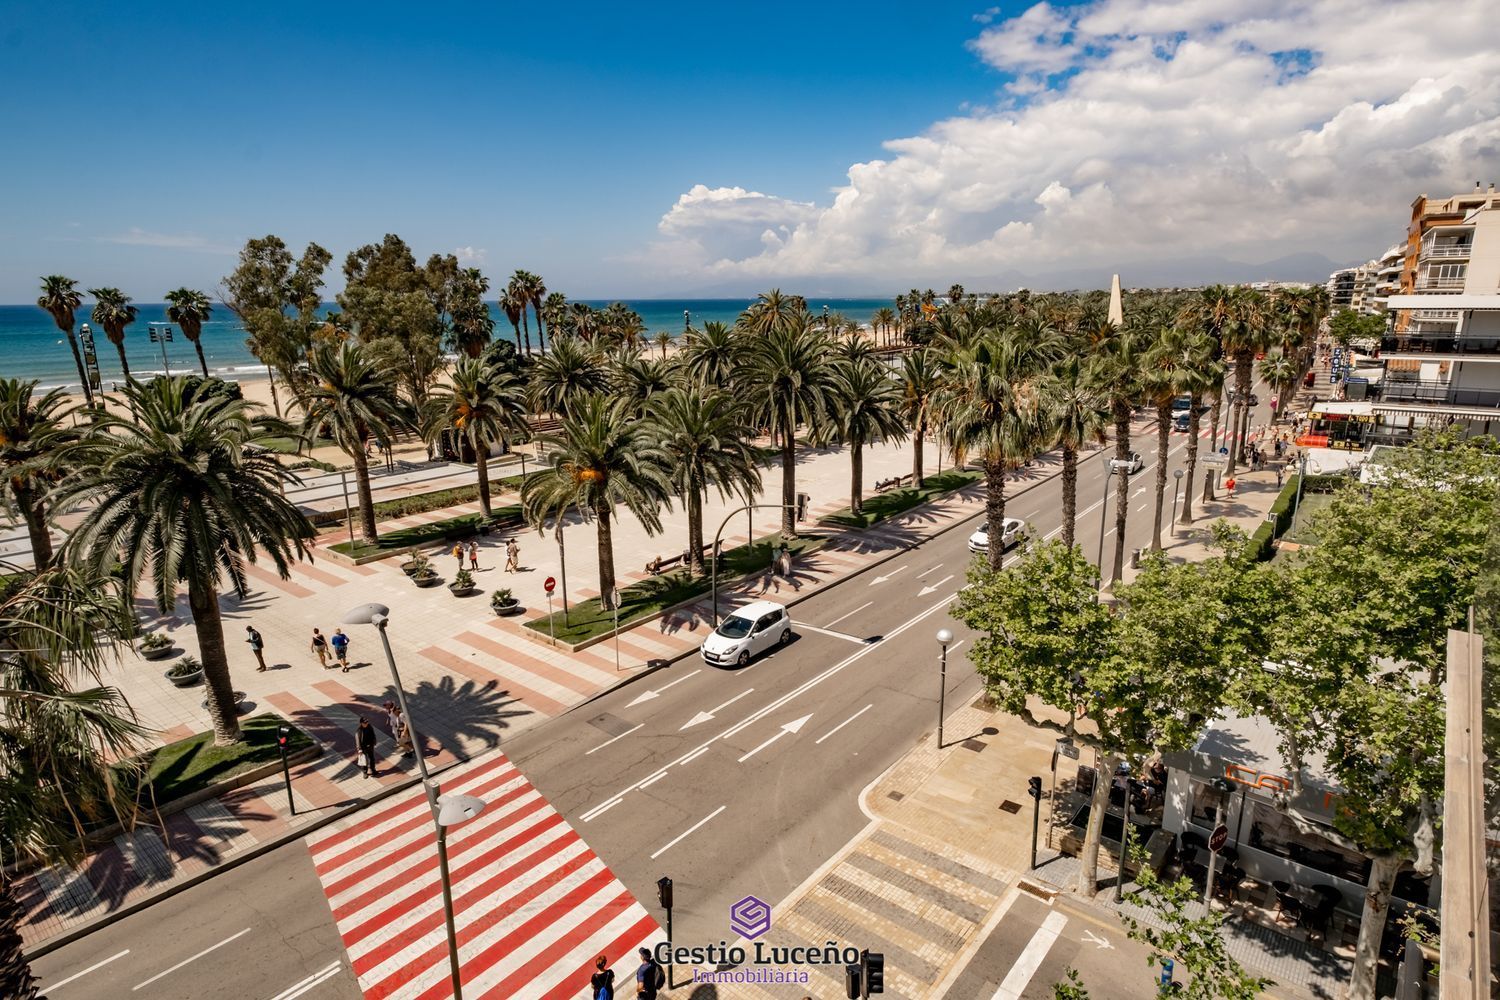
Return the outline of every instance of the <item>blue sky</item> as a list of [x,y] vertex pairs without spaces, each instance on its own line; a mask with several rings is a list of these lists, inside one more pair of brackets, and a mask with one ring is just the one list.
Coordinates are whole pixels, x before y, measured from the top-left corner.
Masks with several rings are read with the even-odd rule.
[[1500,141],[1500,26],[1483,0],[1413,0],[1372,10],[1364,0],[1191,0],[1093,0],[1086,4],[599,4],[12,4],[0,20],[0,125],[8,154],[0,171],[0,302],[32,300],[37,276],[56,271],[153,301],[180,283],[212,290],[247,237],[275,232],[296,247],[315,239],[336,255],[396,231],[420,254],[455,251],[498,281],[523,266],[575,298],[751,293],[777,284],[809,294],[868,294],[960,281],[972,288],[1100,286],[1117,269],[1128,284],[1314,276],[1320,268],[1372,258],[1401,236],[1412,197],[1466,190],[1495,167]]

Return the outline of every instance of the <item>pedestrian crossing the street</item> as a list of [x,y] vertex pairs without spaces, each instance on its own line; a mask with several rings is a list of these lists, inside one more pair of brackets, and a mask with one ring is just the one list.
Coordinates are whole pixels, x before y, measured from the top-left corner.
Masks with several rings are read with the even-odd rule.
[[[465,997],[530,997],[545,1000],[583,995],[598,955],[609,956],[619,981],[630,982],[637,962],[636,949],[664,938],[659,926],[586,843],[504,755],[497,754],[442,778],[443,793],[460,793],[484,799],[487,807],[477,818],[448,831],[447,842]],[[350,822],[308,836],[307,844],[360,987],[369,1000],[435,1000],[452,995],[434,826],[424,793],[416,787]]]

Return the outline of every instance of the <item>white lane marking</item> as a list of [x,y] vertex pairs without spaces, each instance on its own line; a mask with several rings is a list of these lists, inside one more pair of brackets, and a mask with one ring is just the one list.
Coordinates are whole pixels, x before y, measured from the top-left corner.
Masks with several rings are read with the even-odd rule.
[[832,736],[873,707],[872,703],[866,706],[844,721],[815,741],[814,745],[818,745]]
[[1034,934],[1020,957],[1010,970],[1000,986],[993,995],[992,1000],[1019,1000],[1034,975],[1067,922],[1066,916],[1053,910]]
[[900,572],[907,568],[907,563],[892,570],[871,580],[867,586],[871,586],[888,581]]
[[964,643],[967,639],[960,639],[949,649],[949,653],[955,653]]
[[679,729],[680,732],[704,722],[712,720],[718,712],[754,691],[754,688],[747,688],[746,690],[736,695],[725,702],[706,712],[700,711]]
[[709,745],[705,744],[692,752],[687,756],[683,758],[678,762],[681,764],[686,764],[690,762],[705,753],[710,749]]
[[801,630],[803,629],[825,635],[846,640],[858,644],[866,644],[866,639],[830,629],[809,625],[804,622],[796,624],[797,629]]
[[202,957],[250,932],[252,928],[248,927],[215,944],[193,956],[133,987],[131,991],[137,991]]
[[874,601],[870,601],[851,611],[829,622],[826,627],[831,627],[841,621],[871,606]]
[[[1141,487],[1131,494],[1131,500],[1147,492],[1147,487]],[[1144,472],[1144,468],[1142,471]]]
[[916,579],[920,579],[940,568],[945,564],[940,563],[917,575]]
[[651,855],[651,859],[654,860],[685,838],[724,811],[726,806],[722,805],[714,811]]
[[659,688],[646,691],[627,704],[627,708],[635,706],[649,700],[659,697],[661,693],[675,685],[683,682],[701,672],[699,668],[666,684]]
[[593,815],[597,817],[620,803],[622,796],[616,796],[615,798],[598,807],[593,811]]
[[[934,592],[949,580],[953,579],[953,575],[951,574],[933,584],[924,587],[918,592],[918,596],[925,596]],[[1002,564],[1004,558],[1002,555]]]
[[606,747],[643,727],[645,723],[641,723],[593,748],[585,753],[586,756],[591,754]]
[[645,789],[655,782],[666,776],[667,772],[664,770],[657,773],[657,774],[647,779],[641,783],[640,788]]
[[[684,762],[721,739],[726,739],[837,674],[882,644],[873,643],[866,645],[843,660],[804,682],[796,688],[704,743],[666,765],[668,769]],[[914,616],[891,631],[882,641],[886,641],[917,625],[934,613],[947,607],[959,594],[954,593]],[[589,822],[621,797],[639,786],[638,780],[624,787],[602,806],[590,810],[580,815],[582,822]]]
[[68,984],[130,953],[130,949],[126,949],[93,965],[46,988],[44,992],[50,992]]
[[338,974],[341,967],[339,962],[335,961],[329,965],[287,988],[286,990],[272,998],[272,1000],[295,1000],[316,986]]
[[800,731],[811,717],[810,714],[782,725],[778,732],[753,749],[738,758],[737,762],[742,763],[762,750],[768,747],[787,734],[794,734]]

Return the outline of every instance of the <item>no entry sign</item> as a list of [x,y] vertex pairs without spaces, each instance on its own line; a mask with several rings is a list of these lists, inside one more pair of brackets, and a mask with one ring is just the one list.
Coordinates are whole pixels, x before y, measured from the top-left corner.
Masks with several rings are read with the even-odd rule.
[[554,591],[556,583],[555,579],[549,575],[544,582],[544,588],[546,593],[550,594]]

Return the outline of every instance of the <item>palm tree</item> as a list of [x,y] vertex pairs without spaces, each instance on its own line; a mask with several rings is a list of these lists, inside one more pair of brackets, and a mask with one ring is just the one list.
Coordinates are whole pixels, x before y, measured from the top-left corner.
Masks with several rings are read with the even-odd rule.
[[[1114,425],[1116,462],[1128,467],[1131,450],[1131,422],[1133,408],[1141,397],[1141,378],[1144,352],[1150,343],[1149,331],[1140,324],[1138,311],[1123,328],[1107,322],[1091,324],[1091,347],[1095,354],[1101,383],[1108,386],[1108,398]],[[1116,473],[1115,523],[1116,541],[1110,578],[1111,583],[1120,579],[1123,573],[1129,498],[1129,473]]]
[[857,517],[862,511],[862,452],[865,444],[903,441],[908,433],[901,416],[902,392],[885,365],[872,357],[862,356],[842,361],[836,365],[834,376],[833,408],[829,416],[829,427],[832,437],[850,447],[851,469],[850,509]]
[[548,294],[544,281],[540,276],[530,272],[519,272],[524,274],[524,291],[533,309],[538,326],[538,350],[545,352],[546,348],[546,338],[543,320],[543,312],[544,300]]
[[137,319],[137,311],[130,298],[116,287],[94,288],[87,292],[97,300],[91,314],[93,320],[103,328],[108,338],[115,346],[119,355],[123,375],[127,382],[132,380],[126,356],[124,344],[125,328]]
[[[514,280],[510,283],[502,294],[499,300],[500,307],[513,327],[518,355],[523,353],[522,337],[520,325],[527,303],[520,295]],[[529,337],[523,354],[529,355]]]
[[[781,532],[783,539],[796,537],[796,430],[805,423],[815,436],[820,435],[833,408],[835,386],[832,345],[828,337],[803,314],[783,325],[767,325],[765,334],[751,338],[742,372],[744,382],[735,386],[748,405],[753,426],[768,428],[779,440],[782,452],[782,513]],[[773,292],[760,298],[768,304],[779,293]]]
[[556,291],[547,294],[542,306],[539,321],[545,319],[546,328],[550,335],[555,337],[558,329],[565,324],[568,313],[568,303],[564,294]]
[[27,527],[35,569],[44,570],[51,564],[53,552],[49,531],[46,493],[56,477],[59,461],[78,435],[64,422],[74,411],[67,407],[64,391],[56,388],[35,399],[36,380],[0,379],[0,475],[8,485],[12,501]]
[[665,361],[623,351],[612,357],[608,367],[608,384],[616,406],[630,419],[641,419],[645,417],[653,398],[671,387],[673,381],[671,368]]
[[532,368],[529,397],[535,412],[567,413],[573,400],[586,395],[604,390],[607,384],[607,376],[596,354],[576,337],[554,335],[551,351],[538,358]]
[[871,321],[872,328],[879,334],[883,333],[885,337],[885,343],[889,344],[891,340],[892,329],[896,321],[895,312],[889,307],[880,307],[873,313]]
[[512,374],[478,359],[462,358],[455,365],[446,384],[439,386],[428,399],[423,422],[424,436],[431,444],[450,429],[470,445],[475,454],[481,508],[485,518],[492,515],[491,491],[488,476],[488,459],[491,446],[525,434],[527,429],[523,386]]
[[1259,377],[1277,393],[1278,404],[1273,419],[1279,416],[1284,409],[1291,391],[1302,375],[1300,362],[1294,354],[1279,346],[1269,351],[1261,362],[1259,368]]
[[336,444],[351,458],[354,467],[364,541],[373,545],[378,539],[365,445],[371,438],[391,442],[397,431],[411,424],[409,411],[398,395],[395,383],[388,373],[375,364],[357,342],[347,341],[339,344],[325,343],[315,349],[310,362],[312,381],[303,400],[304,411],[303,432],[311,436],[326,426]]
[[1045,440],[1041,420],[1043,374],[1059,355],[1060,343],[1058,337],[1029,337],[991,327],[975,337],[969,346],[956,348],[948,360],[950,371],[937,400],[945,437],[954,449],[955,462],[961,463],[967,454],[977,453],[983,466],[986,486],[986,521],[990,539],[988,558],[991,569],[999,569],[1004,555],[1005,488],[1006,476],[1034,455]]
[[166,293],[165,297],[168,304],[166,311],[167,318],[180,326],[183,332],[193,345],[198,357],[203,377],[208,379],[209,375],[200,339],[203,323],[211,317],[212,309],[209,298],[202,292],[183,287]]
[[1061,488],[1062,492],[1062,540],[1065,546],[1074,546],[1076,529],[1078,457],[1080,451],[1092,443],[1104,444],[1111,416],[1106,393],[1085,361],[1081,344],[1075,344],[1051,369],[1043,388],[1043,422],[1046,441],[1062,450]]
[[1187,393],[1190,399],[1189,422],[1185,473],[1183,483],[1182,509],[1177,523],[1187,526],[1191,526],[1194,479],[1198,458],[1203,400],[1211,392],[1217,394],[1221,393],[1225,372],[1224,366],[1219,359],[1219,346],[1216,340],[1195,327],[1183,327],[1179,317],[1179,329],[1184,330],[1184,340],[1179,346],[1179,355],[1176,367],[1180,393]]
[[518,269],[513,275],[508,283],[505,295],[507,300],[512,300],[518,309],[520,317],[525,346],[525,352],[528,356],[532,353],[529,334],[529,322],[527,309],[531,302],[529,274]]
[[802,296],[785,295],[777,288],[759,295],[740,317],[739,324],[747,333],[764,336],[779,330],[785,330],[796,324],[798,320],[806,311],[806,303]]
[[82,305],[82,295],[76,288],[76,280],[60,275],[42,276],[41,294],[37,301],[38,306],[50,314],[58,328],[65,333],[72,352],[87,406],[91,411],[93,407],[93,391],[78,344],[74,329],[76,310]]
[[1199,376],[1202,355],[1208,350],[1202,333],[1175,325],[1164,325],[1157,328],[1155,340],[1147,349],[1143,358],[1141,381],[1143,396],[1155,410],[1157,438],[1155,482],[1155,505],[1151,549],[1161,551],[1161,531],[1167,481],[1168,456],[1173,415],[1173,403],[1181,393],[1189,392]]
[[942,369],[937,356],[933,351],[923,348],[907,353],[903,358],[902,370],[899,378],[901,398],[900,408],[901,416],[911,430],[913,441],[913,485],[919,489],[924,485],[924,442],[933,414],[934,403],[941,385]]
[[576,400],[563,418],[559,431],[542,439],[550,458],[550,468],[525,480],[522,487],[522,505],[529,521],[540,528],[547,520],[559,520],[570,508],[595,519],[597,533],[600,601],[606,611],[614,608],[615,575],[612,542],[612,516],[616,505],[624,505],[653,536],[661,530],[660,508],[669,502],[671,487],[664,455],[652,440],[645,423],[627,419],[605,396],[595,393]]
[[688,563],[693,574],[702,576],[704,569],[703,501],[711,486],[725,499],[732,495],[744,496],[748,503],[761,486],[758,455],[748,440],[741,408],[728,393],[711,388],[687,386],[672,388],[651,400],[651,433],[668,466],[673,485],[685,502],[688,519]]
[[687,374],[701,386],[728,389],[732,384],[732,379],[743,357],[745,344],[739,328],[710,320],[701,330],[691,329],[684,338],[682,354]]
[[672,343],[672,335],[666,331],[662,330],[657,332],[653,339],[654,343],[661,349],[662,356],[662,360],[665,361],[667,354],[667,349]]
[[308,554],[305,542],[315,533],[299,510],[281,494],[289,475],[266,442],[291,432],[285,422],[254,414],[255,405],[216,392],[205,382],[166,377],[125,387],[134,417],[106,416],[77,446],[71,473],[58,488],[57,506],[84,510],[83,520],[66,543],[67,554],[98,575],[117,569],[127,595],[149,574],[157,607],[163,614],[175,605],[179,585],[185,583],[208,691],[207,706],[218,746],[236,743],[240,737],[219,607],[220,584],[226,577],[240,596],[246,592],[245,564],[267,556],[284,580],[294,559]]
[[459,273],[454,304],[451,309],[451,325],[453,346],[469,358],[479,358],[490,343],[493,333],[494,323],[483,297],[489,290],[488,280],[478,268],[468,268]]
[[1235,288],[1230,295],[1230,319],[1221,336],[1223,348],[1233,361],[1235,373],[1235,394],[1231,402],[1231,426],[1234,430],[1234,439],[1230,446],[1225,476],[1232,476],[1239,461],[1244,461],[1250,408],[1249,399],[1252,382],[1252,366],[1255,356],[1270,345],[1268,302],[1261,293],[1245,288]]
[[22,578],[0,597],[0,804],[0,842],[5,845],[4,865],[0,865],[0,997],[33,1000],[40,995],[22,944],[21,926],[24,910],[14,890],[14,864],[79,865],[89,853],[88,830],[114,821],[129,826],[134,819],[133,762],[147,734],[117,688],[101,686],[100,673],[132,626],[112,580],[65,568]]

